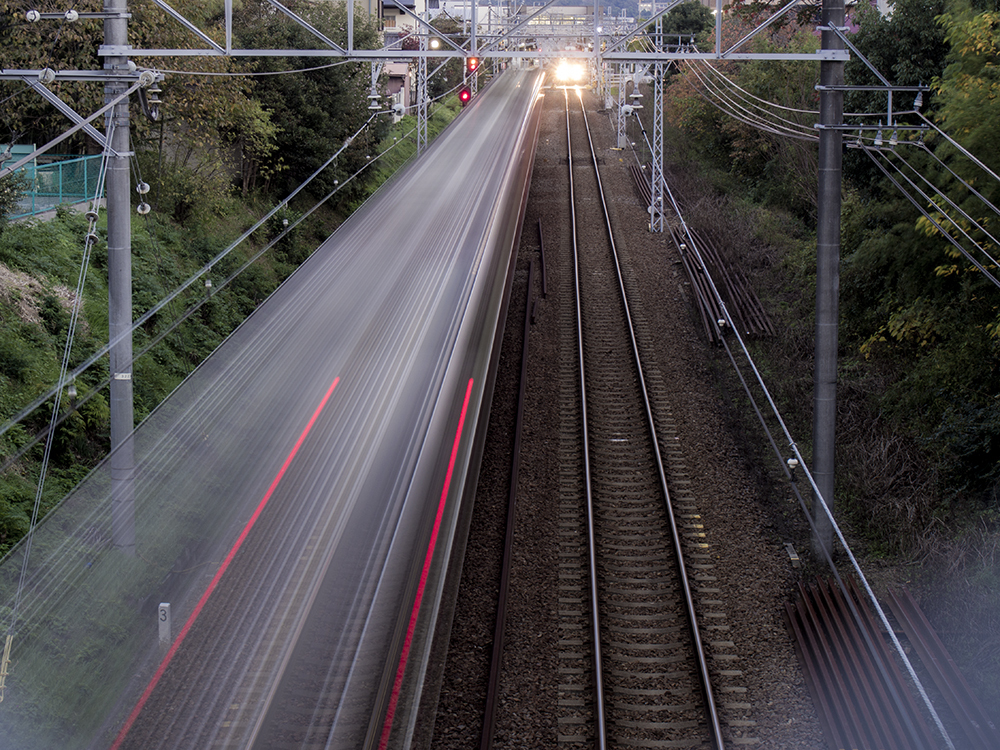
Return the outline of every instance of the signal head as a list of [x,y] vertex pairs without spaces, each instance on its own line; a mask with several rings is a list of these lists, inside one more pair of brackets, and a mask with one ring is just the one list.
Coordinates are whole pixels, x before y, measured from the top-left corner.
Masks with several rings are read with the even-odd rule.
[[467,72],[472,73],[476,71],[479,67],[480,61],[478,57],[466,57],[466,68]]
[[472,95],[471,90],[468,88],[463,88],[458,92],[459,100],[463,106],[467,104],[471,99]]

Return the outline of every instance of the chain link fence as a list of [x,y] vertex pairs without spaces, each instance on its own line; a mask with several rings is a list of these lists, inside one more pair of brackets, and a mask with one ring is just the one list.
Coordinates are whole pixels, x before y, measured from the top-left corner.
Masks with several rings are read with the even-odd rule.
[[68,156],[46,163],[37,163],[26,165],[20,172],[27,176],[30,185],[15,211],[9,218],[14,219],[30,216],[52,210],[60,204],[71,204],[85,201],[93,197],[97,187],[102,155],[76,157]]

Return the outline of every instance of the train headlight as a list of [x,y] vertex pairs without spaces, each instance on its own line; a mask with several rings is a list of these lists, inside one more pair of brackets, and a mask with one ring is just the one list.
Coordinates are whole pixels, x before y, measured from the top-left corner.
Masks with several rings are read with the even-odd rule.
[[583,81],[586,76],[586,69],[584,64],[577,61],[564,59],[560,60],[556,68],[556,81],[563,83],[577,83]]

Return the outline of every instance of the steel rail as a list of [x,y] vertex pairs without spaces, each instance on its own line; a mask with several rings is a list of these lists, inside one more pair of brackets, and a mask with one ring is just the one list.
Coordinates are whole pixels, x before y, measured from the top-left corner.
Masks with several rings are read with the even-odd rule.
[[601,750],[607,748],[606,721],[604,702],[604,684],[601,651],[599,611],[597,584],[595,523],[590,470],[589,440],[587,424],[587,404],[583,347],[583,327],[582,322],[580,265],[573,177],[572,146],[568,90],[564,89],[566,123],[569,188],[574,274],[574,295],[577,335],[578,366],[581,400],[581,418],[583,437],[582,449],[584,468],[585,497],[587,512],[591,621],[594,650],[595,672],[595,710],[597,725],[597,747]]
[[705,703],[705,710],[714,747],[720,750],[724,747],[721,726],[715,703],[705,654],[697,622],[697,616],[685,565],[683,561],[683,551],[671,501],[653,415],[643,371],[642,362],[637,343],[612,227],[606,201],[597,158],[581,92],[577,89],[587,133],[590,152],[598,186],[598,190],[627,323],[640,387],[645,407],[647,421],[652,441],[656,449],[653,453],[656,461],[657,471],[670,524],[673,547],[676,555],[681,587],[683,592]]

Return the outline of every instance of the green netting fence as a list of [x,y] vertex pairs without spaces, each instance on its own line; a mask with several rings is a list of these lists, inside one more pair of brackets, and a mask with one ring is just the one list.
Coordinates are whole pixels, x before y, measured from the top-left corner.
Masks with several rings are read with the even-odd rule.
[[15,219],[50,211],[60,204],[71,204],[86,201],[94,196],[97,187],[102,155],[62,158],[57,161],[27,165],[21,170],[29,179],[29,186],[16,211],[10,218]]

